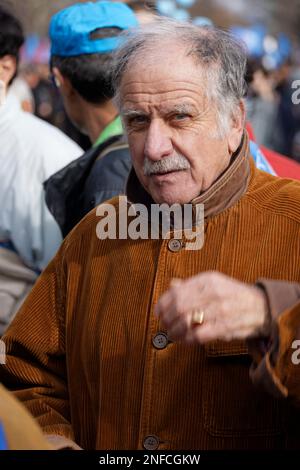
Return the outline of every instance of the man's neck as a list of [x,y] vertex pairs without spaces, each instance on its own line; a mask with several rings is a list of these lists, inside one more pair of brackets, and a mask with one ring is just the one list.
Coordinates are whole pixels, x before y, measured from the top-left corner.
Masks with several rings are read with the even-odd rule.
[[[200,204],[204,204],[204,217],[212,217],[229,208],[239,200],[247,189],[250,178],[249,147],[248,133],[244,133],[242,141],[239,147],[232,157],[230,164],[218,179],[203,193],[191,201],[193,206]],[[126,187],[126,195],[131,203],[143,203],[148,209],[154,202],[151,196],[144,188],[138,179],[134,169],[132,168],[129,174]]]
[[110,101],[102,105],[87,104],[83,110],[86,131],[93,145],[94,144],[107,125],[111,123],[115,119],[118,114],[116,109],[114,105]]

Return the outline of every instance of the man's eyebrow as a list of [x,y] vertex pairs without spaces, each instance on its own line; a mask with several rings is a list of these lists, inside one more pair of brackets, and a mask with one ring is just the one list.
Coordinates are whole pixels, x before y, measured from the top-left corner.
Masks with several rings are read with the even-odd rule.
[[[181,113],[186,113],[193,112],[195,109],[194,105],[187,103],[183,103],[179,104],[176,104],[164,109],[162,114]],[[123,117],[145,116],[149,115],[147,113],[141,110],[133,109],[122,109],[121,113]]]
[[145,116],[148,114],[140,110],[130,109],[123,109],[121,112],[122,116],[125,117],[143,116]]
[[184,103],[178,103],[180,104],[176,104],[165,111],[167,112],[165,113],[170,113],[174,112],[178,113],[182,113],[182,114],[191,112],[195,110],[195,108],[192,104]]

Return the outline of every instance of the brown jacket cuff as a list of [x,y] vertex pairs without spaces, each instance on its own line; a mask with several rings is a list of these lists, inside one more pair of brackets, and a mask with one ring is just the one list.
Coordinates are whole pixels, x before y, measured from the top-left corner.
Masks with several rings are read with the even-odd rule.
[[269,307],[269,311],[273,320],[276,320],[278,316],[284,311],[290,308],[300,300],[300,284],[291,282],[265,279],[261,279],[256,282],[257,286],[263,289],[266,295]]
[[264,290],[266,295],[269,307],[269,312],[272,322],[270,338],[262,338],[250,339],[248,342],[249,351],[253,358],[253,362],[250,371],[250,376],[254,384],[264,387],[268,392],[277,397],[285,397],[289,396],[297,401],[300,401],[300,379],[298,384],[293,378],[292,370],[296,377],[299,376],[299,371],[295,370],[295,365],[292,360],[293,348],[293,342],[300,337],[300,284],[281,281],[266,280],[262,279],[255,284]]

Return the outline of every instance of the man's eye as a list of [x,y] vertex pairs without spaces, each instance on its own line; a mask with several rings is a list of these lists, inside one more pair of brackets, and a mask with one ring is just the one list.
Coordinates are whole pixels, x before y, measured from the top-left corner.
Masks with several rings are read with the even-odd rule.
[[141,116],[135,116],[130,118],[128,122],[130,126],[131,125],[134,125],[143,124],[147,122],[147,117],[145,116],[139,115]]
[[191,117],[189,116],[191,115],[189,115],[185,113],[179,113],[173,116],[173,118],[174,120],[179,121],[185,120]]

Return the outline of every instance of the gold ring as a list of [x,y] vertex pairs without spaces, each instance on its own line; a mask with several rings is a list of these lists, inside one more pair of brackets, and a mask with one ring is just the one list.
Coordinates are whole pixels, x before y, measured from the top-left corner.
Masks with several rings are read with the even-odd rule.
[[203,324],[204,322],[204,314],[205,314],[204,310],[201,310],[197,309],[199,310],[194,310],[192,314],[192,319],[191,324],[194,326],[199,326]]

